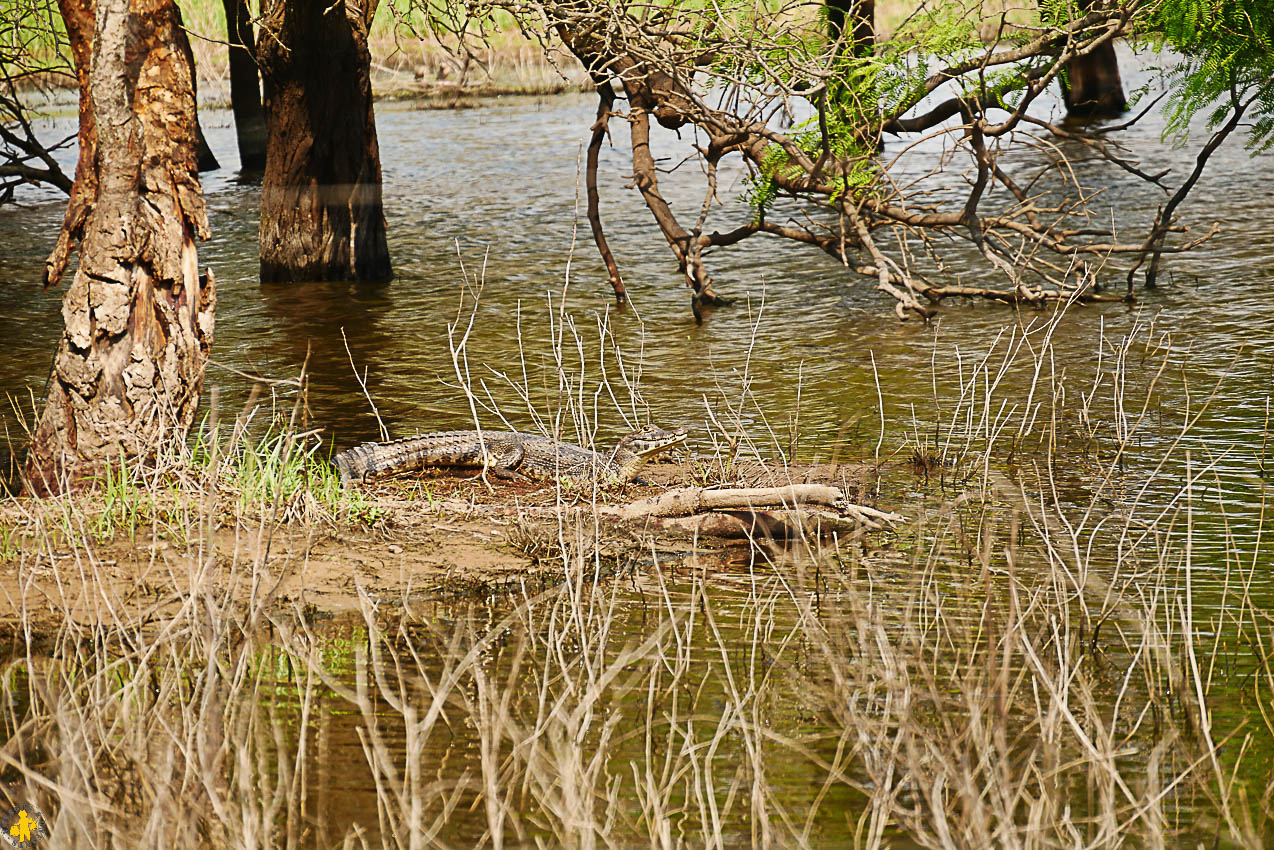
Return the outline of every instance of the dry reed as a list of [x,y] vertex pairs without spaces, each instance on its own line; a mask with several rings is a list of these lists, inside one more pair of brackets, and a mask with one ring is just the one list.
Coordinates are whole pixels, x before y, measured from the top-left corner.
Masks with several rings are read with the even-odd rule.
[[[602,574],[596,525],[564,520],[555,529],[564,580],[493,599],[389,600],[361,587],[358,612],[335,622],[271,597],[265,556],[222,564],[206,539],[215,528],[266,528],[321,519],[313,493],[285,503],[217,496],[242,460],[248,422],[219,440],[187,490],[190,573],[170,576],[163,603],[139,610],[101,588],[93,514],[72,501],[16,508],[31,517],[18,535],[16,622],[0,695],[7,741],[0,752],[9,801],[34,804],[52,824],[54,846],[381,847],[821,847],[1087,847],[1268,846],[1274,825],[1269,756],[1274,738],[1274,619],[1257,601],[1269,544],[1227,533],[1221,573],[1200,574],[1196,522],[1216,463],[1184,458],[1207,394],[1162,441],[1164,456],[1131,482],[1123,463],[1145,433],[1167,346],[1151,325],[1139,322],[1109,344],[1099,378],[1080,384],[1057,368],[1051,346],[1061,315],[1009,330],[977,356],[959,355],[949,387],[934,373],[935,428],[917,419],[892,452],[931,458],[941,486],[912,523],[884,547],[799,541],[785,552],[730,569],[704,556],[669,560],[653,549],[640,571],[613,579]],[[615,414],[643,414],[639,376],[621,367],[604,317],[586,342],[559,297],[554,302],[553,387],[523,375],[486,384],[469,366],[464,308],[452,329],[455,372],[476,419],[495,416],[509,397],[550,434],[589,440]],[[750,393],[746,374],[707,407],[717,453],[704,466],[724,471],[741,453],[773,458],[783,436],[743,424],[779,420]],[[1088,501],[1060,496],[1061,445],[1085,448]],[[48,572],[80,578],[86,594],[73,604],[20,591]],[[57,625],[40,629],[34,612],[51,606]],[[1026,376],[1016,402],[1006,390],[1008,375]],[[285,429],[280,458],[305,442]],[[608,351],[603,378],[591,363]]]

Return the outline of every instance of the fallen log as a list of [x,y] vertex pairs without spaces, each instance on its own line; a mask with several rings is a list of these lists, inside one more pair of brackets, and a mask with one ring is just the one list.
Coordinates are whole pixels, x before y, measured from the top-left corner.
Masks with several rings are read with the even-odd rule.
[[[628,521],[647,518],[687,517],[708,512],[753,511],[759,509],[776,516],[784,514],[805,513],[823,518],[847,519],[873,530],[902,520],[902,516],[846,502],[842,490],[832,486],[812,484],[801,484],[781,487],[717,489],[699,488],[680,488],[621,506],[599,506],[598,515],[613,516]],[[830,510],[808,510],[809,504]]]
[[441,510],[464,514],[492,516],[513,516],[542,519],[591,516],[632,526],[641,525],[644,529],[688,532],[709,536],[790,538],[801,534],[813,536],[843,535],[862,530],[877,530],[902,520],[900,515],[846,502],[840,488],[815,484],[797,484],[780,487],[714,489],[695,487],[672,489],[658,495],[621,505],[479,505],[451,500],[440,503]]
[[608,506],[602,510],[608,513],[615,512],[621,518],[688,516],[710,510],[796,506],[802,504],[814,504],[832,507],[844,502],[844,492],[835,487],[815,484],[800,484],[778,487],[713,489],[697,487],[671,489],[658,495],[613,508]]
[[699,537],[758,540],[791,540],[803,537],[820,538],[835,536],[847,538],[878,527],[828,511],[805,508],[735,511],[713,511],[685,516],[650,516],[645,519],[642,530]]

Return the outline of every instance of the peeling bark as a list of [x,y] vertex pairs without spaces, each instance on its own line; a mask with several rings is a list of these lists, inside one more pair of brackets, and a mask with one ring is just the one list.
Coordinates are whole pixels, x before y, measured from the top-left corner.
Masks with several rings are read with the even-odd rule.
[[367,33],[377,5],[376,0],[339,0],[330,4],[299,0],[265,0],[257,51],[264,82],[267,131],[267,161],[262,190],[260,226],[261,281],[386,280],[392,275],[381,196],[381,173],[372,99]]
[[207,218],[197,174],[194,82],[188,44],[173,0],[60,0],[80,84],[79,162],[62,231],[46,266],[45,285],[57,284],[65,271],[71,250],[79,243],[80,265],[63,301],[64,331],[51,375],[49,393],[28,454],[25,471],[28,489],[39,494],[55,492],[98,473],[123,457],[147,456],[169,441],[183,440],[194,418],[213,335],[215,285],[211,273],[200,279],[195,240],[207,237]]

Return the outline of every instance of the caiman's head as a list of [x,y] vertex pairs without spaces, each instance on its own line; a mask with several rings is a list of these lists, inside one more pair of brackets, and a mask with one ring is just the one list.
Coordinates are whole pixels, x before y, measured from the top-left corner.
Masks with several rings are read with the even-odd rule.
[[648,424],[620,439],[615,448],[614,459],[621,469],[620,479],[625,482],[632,480],[640,467],[660,454],[686,442],[688,434],[686,428],[680,427],[674,430],[667,430],[652,424]]

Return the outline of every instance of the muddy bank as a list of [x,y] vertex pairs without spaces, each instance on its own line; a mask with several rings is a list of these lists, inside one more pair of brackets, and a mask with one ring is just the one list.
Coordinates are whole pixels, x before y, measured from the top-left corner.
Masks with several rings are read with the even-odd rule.
[[[801,533],[771,522],[768,513],[721,512],[726,521],[679,529],[653,519],[619,522],[612,515],[619,506],[683,490],[697,473],[689,463],[662,463],[649,467],[643,483],[595,495],[532,482],[485,482],[471,475],[432,470],[365,485],[357,521],[325,521],[245,510],[242,504],[200,502],[198,492],[184,494],[180,504],[154,502],[137,509],[133,518],[103,523],[117,497],[95,493],[59,500],[10,499],[2,508],[6,547],[0,573],[0,626],[54,627],[66,615],[82,622],[166,620],[206,592],[235,604],[297,606],[314,613],[358,610],[361,592],[390,607],[439,596],[484,595],[560,581],[565,556],[588,558],[602,575],[624,575],[660,559],[676,559],[692,553],[725,560],[756,547],[780,550]],[[752,488],[815,484],[839,488],[851,503],[872,502],[877,472],[872,466],[826,464],[777,470],[757,465],[736,469],[731,483]]]

